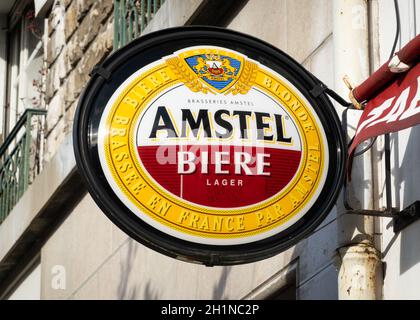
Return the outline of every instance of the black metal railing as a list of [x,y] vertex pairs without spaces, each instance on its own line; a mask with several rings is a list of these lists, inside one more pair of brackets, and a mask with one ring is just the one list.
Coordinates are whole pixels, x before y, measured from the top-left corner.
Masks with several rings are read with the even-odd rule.
[[31,165],[30,156],[32,140],[32,120],[33,116],[40,116],[46,114],[46,110],[34,109],[26,109],[26,110],[8,135],[3,143],[0,147],[0,224],[2,223],[26,190],[30,181],[30,175]]

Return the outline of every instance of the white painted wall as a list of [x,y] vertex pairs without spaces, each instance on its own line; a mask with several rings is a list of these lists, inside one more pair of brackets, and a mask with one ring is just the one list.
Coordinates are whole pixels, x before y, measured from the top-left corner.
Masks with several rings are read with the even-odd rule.
[[12,294],[9,298],[9,300],[40,300],[41,296],[41,268],[39,264],[22,282]]
[[[382,219],[381,224],[382,238],[381,245],[383,260],[386,264],[383,295],[384,299],[420,299],[420,220],[409,226],[397,235],[393,233],[392,223],[391,219]],[[393,206],[401,210],[415,201],[420,199],[420,189],[418,184],[420,180],[420,125],[391,135],[391,162],[392,166]],[[379,14],[379,65],[388,60],[395,33],[395,19],[392,1],[380,0],[378,4]],[[415,0],[399,0],[401,20],[401,37],[397,47],[397,51],[420,32],[420,3]],[[384,164],[381,160],[379,168],[380,176],[377,195],[379,206],[385,206],[386,197],[381,193],[384,183],[383,176]],[[378,144],[378,157],[382,156],[382,138]]]

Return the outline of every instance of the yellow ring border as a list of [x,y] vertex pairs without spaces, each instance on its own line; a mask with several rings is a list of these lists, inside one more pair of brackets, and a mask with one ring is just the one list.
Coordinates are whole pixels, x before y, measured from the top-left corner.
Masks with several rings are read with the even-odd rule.
[[[282,199],[284,195],[290,193],[291,185],[300,177],[302,172],[305,168],[307,161],[307,153],[306,136],[300,122],[284,101],[278,98],[276,94],[266,88],[259,86],[265,92],[278,103],[288,110],[289,115],[293,117],[295,124],[299,124],[299,133],[302,139],[302,152],[305,156],[305,161],[301,161],[298,174],[295,177],[281,193],[263,202],[261,202],[251,208],[235,210],[229,209],[225,210],[231,215],[238,214],[244,214],[260,210],[263,206],[267,207],[276,203]],[[324,145],[319,133],[318,123],[313,119],[312,113],[305,103],[300,99],[288,85],[274,75],[268,74],[287,89],[306,111],[317,130],[318,141],[320,146],[321,162],[315,184],[303,202],[294,210],[283,218],[270,225],[260,228],[263,230],[271,229],[279,225],[284,223],[297,213],[297,209],[305,205],[311,198],[319,182],[324,164]],[[227,213],[217,210],[207,209],[199,206],[196,208],[190,207],[190,203],[184,203],[160,186],[156,185],[153,180],[149,178],[148,174],[137,160],[137,156],[132,158],[137,165],[136,168],[139,172],[140,176],[150,185],[154,185],[154,190],[158,189],[161,196],[163,192],[165,198],[176,205],[185,207],[201,213],[222,215]],[[128,86],[120,93],[109,112],[106,125],[109,130],[112,120],[112,118],[122,101],[135,85],[159,69],[166,67],[165,62],[151,69],[132,80]],[[129,147],[131,152],[135,154],[136,150],[133,150],[133,131],[137,128],[133,125],[137,123],[138,118],[151,100],[164,90],[181,81],[174,81],[166,85],[157,89],[144,100],[141,106],[137,108],[135,119],[132,119],[129,131]],[[121,190],[141,211],[150,211],[139,199],[130,196],[124,189],[128,189],[124,184],[115,179]],[[108,165],[112,162],[109,150],[109,136],[105,135],[105,152]],[[174,228],[172,223],[168,224],[167,220],[163,219],[158,215],[154,214],[155,217],[148,215],[153,218],[158,217],[158,222],[162,222],[169,227]],[[114,178],[118,177],[117,170],[111,166],[109,166],[111,172]],[[254,231],[245,231],[246,235],[263,232],[258,229]],[[201,235],[202,231],[198,231],[193,228],[192,233]],[[185,227],[175,227],[175,229],[185,232]],[[217,237],[215,233],[210,234]]]

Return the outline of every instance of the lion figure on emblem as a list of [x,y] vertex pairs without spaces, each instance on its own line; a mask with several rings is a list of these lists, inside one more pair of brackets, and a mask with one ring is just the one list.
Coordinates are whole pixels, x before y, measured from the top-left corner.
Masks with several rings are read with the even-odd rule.
[[225,68],[225,72],[228,73],[232,73],[232,77],[233,76],[236,70],[236,68],[235,68],[230,65],[230,61],[226,58],[222,60],[222,67]]
[[198,57],[197,60],[197,65],[196,65],[193,67],[197,73],[200,73],[201,69],[202,70],[206,71],[205,67],[207,66],[205,61],[202,57]]

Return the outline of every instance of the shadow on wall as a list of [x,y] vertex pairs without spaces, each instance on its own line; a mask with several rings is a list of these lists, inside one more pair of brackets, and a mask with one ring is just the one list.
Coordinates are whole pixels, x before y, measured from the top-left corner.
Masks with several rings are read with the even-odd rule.
[[[137,294],[137,290],[136,286],[130,285],[130,275],[133,269],[135,269],[134,266],[137,250],[133,240],[129,239],[127,246],[128,246],[126,258],[125,259],[121,259],[120,264],[120,271],[121,269],[120,277],[120,281],[118,287],[118,291],[117,295],[118,299],[124,299],[131,300],[136,298]],[[148,283],[145,289],[148,293],[150,291],[150,287]]]
[[[348,182],[347,188],[349,205],[356,209],[365,209],[369,204],[365,203],[364,199],[366,190],[372,190],[372,182],[368,176],[365,180],[363,176],[365,171],[364,160],[364,155],[358,156],[360,157],[355,156],[353,161],[352,176],[352,182]],[[356,130],[356,127],[350,121],[347,125],[349,129]],[[349,141],[354,137],[348,134],[347,133],[346,141]],[[366,145],[362,143],[358,148],[358,151],[366,147]],[[348,119],[354,118],[353,116],[349,110]],[[342,199],[340,194],[339,202]],[[364,230],[360,230],[360,232],[364,233]],[[341,213],[343,209],[340,208]]]
[[219,278],[215,284],[213,288],[213,290],[212,299],[219,300],[227,299],[229,298],[226,293],[227,281],[230,273],[232,269],[232,267],[228,266],[227,267],[223,267],[222,272]]
[[[405,150],[404,157],[398,169],[393,172],[395,179],[395,184],[396,194],[394,194],[396,204],[401,210],[417,200],[420,200],[420,189],[419,185],[420,177],[420,126],[414,126],[411,130]],[[418,221],[401,231],[400,258],[400,274],[404,273],[420,262],[420,233],[420,221]],[[398,160],[398,147],[400,138],[396,137],[394,141],[394,148],[396,156],[394,160]],[[400,200],[400,190],[403,189],[403,198]]]
[[[155,300],[163,298],[152,282],[154,282],[152,277],[143,282],[138,269],[140,265],[135,263],[136,259],[138,260],[141,253],[138,249],[139,244],[132,239],[129,239],[126,245],[127,249],[125,256],[120,262],[120,268],[121,272],[117,292],[117,299],[130,300],[136,299]],[[228,299],[228,296],[226,292],[228,278],[233,268],[229,266],[227,267],[223,267],[220,275],[214,283],[212,291],[211,299]],[[189,297],[193,299],[197,297]]]
[[[120,268],[121,272],[117,292],[117,299],[124,300],[132,300],[137,299],[154,300],[159,299],[159,295],[153,287],[152,282],[148,279],[143,285],[142,279],[139,275],[139,266],[135,263],[141,254],[138,249],[139,245],[134,239],[128,239],[127,244],[127,251],[125,257],[120,260]],[[138,288],[143,287],[142,291]]]
[[155,300],[159,299],[159,295],[157,293],[152,287],[152,285],[150,281],[146,281],[148,282],[146,283],[142,294],[142,299],[147,300]]
[[[185,297],[183,285],[174,285],[173,278],[161,279],[168,276],[168,272],[158,272],[164,268],[173,268],[171,272],[177,272],[175,263],[181,263],[184,268],[190,267],[183,262],[168,261],[164,263],[156,263],[153,258],[147,259],[147,254],[135,240],[128,239],[120,249],[122,253],[119,263],[120,274],[115,296],[116,299],[143,299],[148,300],[167,299],[168,295],[174,298],[180,296],[190,299],[201,299],[201,298],[218,300],[231,299],[238,299],[248,294],[259,286],[265,287],[266,281],[268,281],[285,267],[290,268],[291,264],[284,266],[284,260],[267,260],[259,262],[260,273],[264,268],[264,264],[272,264],[268,267],[273,273],[266,272],[266,278],[255,283],[256,264],[251,264],[249,268],[230,266],[209,268],[203,266],[199,267],[198,272],[190,273],[189,277],[194,277],[196,281],[188,281],[198,286],[200,279],[205,279],[208,284],[190,291],[189,296]],[[321,291],[312,292],[310,282],[320,273],[318,269],[314,271],[310,265],[319,263],[319,259],[329,260],[333,258],[324,256],[331,254],[325,248],[327,242],[334,241],[334,249],[336,245],[336,237],[326,237],[321,235],[321,230],[309,240],[305,239],[298,243],[290,252],[292,264],[298,258],[300,253],[304,252],[305,256],[302,260],[302,271],[299,267],[297,272],[303,272],[306,280],[301,288],[294,278],[292,285],[294,289],[294,297],[301,296],[300,291],[304,290],[303,298],[312,298],[333,299],[337,297],[337,281],[325,282]],[[241,287],[246,291],[236,292],[235,281],[241,281],[237,275],[237,271],[245,276],[242,280]],[[155,268],[157,272],[147,273],[151,268]],[[330,225],[336,219],[334,218],[324,226]],[[280,295],[275,299],[285,299],[284,295]],[[179,283],[183,284],[183,278],[178,278]],[[272,266],[273,262],[278,266],[277,270]],[[310,274],[306,274],[308,269],[312,270]],[[285,280],[278,279],[282,284]],[[294,277],[301,277],[297,273]],[[260,298],[273,298],[268,296]],[[335,215],[335,210],[331,214]],[[185,276],[185,272],[180,273]],[[336,278],[334,276],[327,279]],[[284,290],[283,286],[279,289]]]
[[[353,160],[353,165],[351,173],[352,177],[351,182],[347,181],[347,200],[349,205],[355,210],[362,209],[369,209],[371,203],[367,203],[365,193],[371,194],[373,187],[371,177],[365,174],[365,158],[366,154],[359,156],[355,156]],[[338,245],[340,246],[347,243],[351,240],[354,243],[358,243],[370,238],[368,232],[365,228],[365,218],[362,216],[344,213],[348,210],[344,207],[344,188],[336,202],[338,212],[344,212],[340,219],[344,221],[341,226],[338,226]],[[349,110],[347,117],[348,121],[347,126],[348,127],[345,141],[350,141],[354,136],[349,135],[350,129],[355,132],[356,128],[354,121],[356,119],[360,116],[360,112],[358,111]],[[358,150],[366,149],[366,142],[358,146]]]

